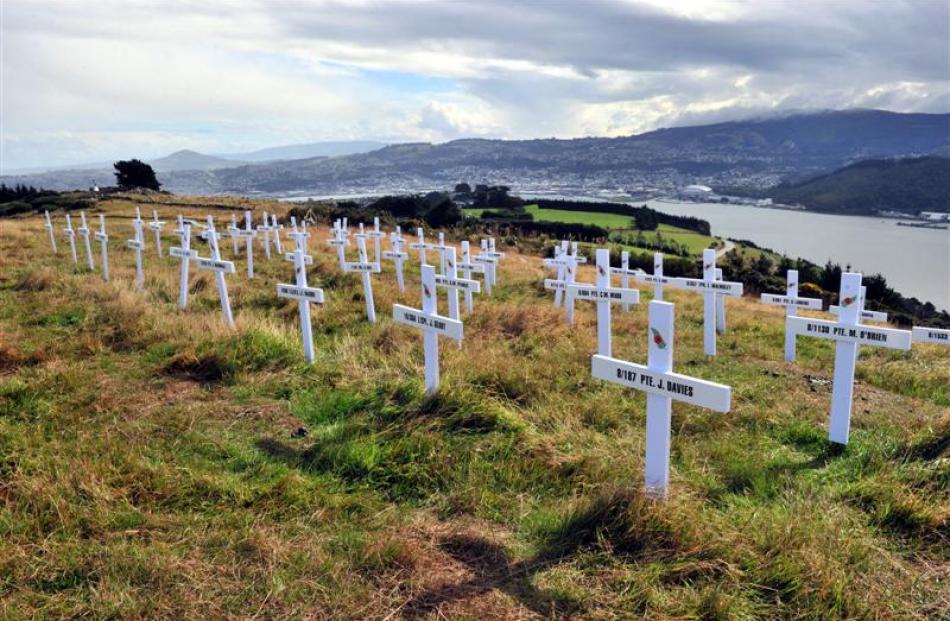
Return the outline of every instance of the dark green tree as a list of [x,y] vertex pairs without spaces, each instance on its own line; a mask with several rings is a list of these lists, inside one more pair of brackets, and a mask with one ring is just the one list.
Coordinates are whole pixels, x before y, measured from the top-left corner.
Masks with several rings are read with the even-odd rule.
[[148,164],[136,159],[120,161],[114,163],[115,173],[117,184],[119,188],[126,190],[138,188],[143,188],[158,191],[161,185],[158,181],[152,167]]

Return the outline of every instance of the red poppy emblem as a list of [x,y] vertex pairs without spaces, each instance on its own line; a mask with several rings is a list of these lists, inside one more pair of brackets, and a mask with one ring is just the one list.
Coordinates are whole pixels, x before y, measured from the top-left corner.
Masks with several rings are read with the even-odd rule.
[[667,345],[661,334],[656,328],[650,327],[650,329],[653,335],[653,341],[659,349],[666,349]]

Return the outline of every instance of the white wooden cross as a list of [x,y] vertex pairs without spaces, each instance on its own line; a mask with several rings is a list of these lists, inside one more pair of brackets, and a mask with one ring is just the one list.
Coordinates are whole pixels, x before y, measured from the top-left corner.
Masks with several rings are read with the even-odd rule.
[[296,247],[303,249],[305,256],[309,251],[308,245],[310,234],[306,229],[305,224],[302,228],[298,228],[298,224],[295,216],[290,216],[291,225],[291,229],[288,235],[288,239],[293,239],[295,243]]
[[419,255],[420,265],[424,265],[427,264],[426,250],[427,248],[424,237],[424,231],[422,227],[417,227],[417,234],[418,242],[416,243],[410,244],[410,248],[418,250]]
[[374,262],[378,264],[381,262],[381,241],[386,235],[380,228],[380,222],[379,217],[374,217],[374,226],[372,231],[368,232],[368,238],[373,240],[374,248]]
[[485,294],[490,296],[492,287],[494,281],[495,265],[498,261],[497,257],[493,256],[489,250],[488,241],[483,238],[480,243],[480,253],[472,258],[472,262],[484,265],[485,272]]
[[438,264],[442,270],[442,268],[444,255],[448,246],[445,245],[445,233],[440,231],[438,235],[438,244],[436,244],[434,248],[438,254]]
[[397,322],[412,326],[423,331],[425,374],[425,389],[427,394],[432,395],[438,390],[440,379],[438,339],[440,335],[459,341],[463,339],[463,325],[461,321],[439,315],[437,311],[436,296],[435,267],[424,263],[421,268],[422,310],[397,304],[393,304],[393,319]]
[[126,243],[127,247],[135,251],[136,257],[136,285],[138,289],[144,288],[144,275],[142,261],[142,253],[144,249],[144,242],[143,223],[137,209],[137,216],[133,221],[133,239],[127,240]]
[[[234,326],[233,318],[226,283],[225,274],[236,273],[234,262],[221,260],[219,241],[220,234],[215,231],[212,216],[207,216],[207,227],[204,232],[209,244],[211,254],[210,258],[197,257],[197,268],[215,272],[217,287],[225,323],[230,327]],[[248,255],[250,259],[250,249]]]
[[704,352],[708,355],[716,355],[716,337],[719,322],[717,315],[718,298],[725,295],[736,296],[742,296],[742,284],[737,282],[724,282],[717,277],[716,264],[716,250],[707,248],[703,252],[703,277],[701,281],[691,282],[692,279],[683,279],[688,287],[693,286],[704,291]]
[[912,327],[912,342],[918,342],[950,346],[950,329],[941,329],[926,327]]
[[341,270],[346,272],[345,246],[349,245],[349,242],[345,235],[344,230],[339,221],[336,221],[333,226],[331,239],[327,243],[332,246],[336,246],[338,260]]
[[74,264],[78,265],[78,258],[75,245],[75,232],[72,227],[70,214],[66,213],[65,216],[66,222],[66,226],[64,229],[65,236],[69,243],[71,252],[72,259]]
[[396,273],[397,284],[400,292],[405,292],[403,269],[404,262],[408,260],[409,255],[401,250],[405,240],[400,235],[400,227],[396,226],[396,231],[390,233],[390,241],[392,250],[388,251],[383,251],[381,254],[383,259],[393,260]]
[[359,255],[359,262],[344,262],[343,272],[357,272],[361,274],[368,321],[373,324],[376,320],[371,279],[371,273],[379,273],[381,270],[379,264],[369,262],[366,249],[365,240],[365,236],[361,236],[357,235],[357,243]]
[[[726,329],[726,314],[724,301],[726,296],[717,294],[716,297],[716,330],[718,334],[724,334]],[[715,268],[715,277],[716,281],[723,282],[723,271],[719,268]]]
[[162,258],[161,232],[166,222],[159,220],[157,210],[153,210],[153,220],[147,224],[149,229],[153,231],[156,246],[157,256]]
[[440,233],[438,244],[429,243],[425,243],[424,232],[422,228],[418,226],[417,231],[417,236],[419,241],[416,243],[410,244],[410,249],[418,250],[421,264],[427,264],[427,251],[430,250],[439,252],[440,258],[440,264],[443,249],[445,248],[444,243],[444,233]]
[[[250,210],[245,210],[245,229],[237,231],[239,235],[245,238],[245,248],[247,263],[247,278],[251,280],[254,276],[253,253],[253,240],[256,235],[252,222],[252,214]],[[221,278],[223,279],[223,274]]]
[[[627,251],[621,251],[621,264],[620,269],[622,270],[621,277],[621,288],[628,289],[630,288],[629,252]],[[630,309],[630,304],[624,302],[621,306],[621,310],[628,313]]]
[[[484,276],[485,272],[485,268],[484,264],[476,263],[472,262],[470,252],[470,243],[466,240],[461,242],[461,262],[457,265],[458,269],[462,271],[462,277],[471,281],[473,272],[480,273]],[[466,313],[473,313],[473,291],[469,289],[465,289],[464,293]]]
[[731,410],[731,387],[672,372],[674,333],[674,304],[653,299],[649,304],[648,319],[648,357],[646,366],[599,354],[592,357],[592,376],[607,381],[647,393],[646,426],[645,490],[648,496],[661,499],[666,496],[669,484],[672,400],[725,413]]
[[[576,269],[577,269],[575,256],[565,253],[559,256],[557,260],[563,262],[563,274],[562,279],[544,279],[544,289],[555,290],[555,296],[559,292],[567,292],[569,287],[575,283]],[[574,319],[574,305],[575,297],[568,295],[565,298],[565,306],[566,320],[569,325],[573,325]]]
[[496,259],[496,262],[489,265],[489,269],[491,273],[492,286],[497,285],[498,281],[498,277],[497,266],[505,256],[505,253],[496,251],[495,241],[495,237],[490,237],[488,241],[488,255]]
[[450,319],[459,319],[459,291],[463,291],[470,295],[480,292],[480,283],[476,280],[458,277],[458,266],[454,247],[448,246],[445,250],[442,261],[442,273],[435,276],[436,287],[441,287],[447,289],[448,311]]
[[100,230],[94,234],[96,239],[101,245],[101,252],[102,272],[103,280],[108,282],[110,278],[109,273],[108,250],[108,237],[105,226],[105,214],[99,214]]
[[283,255],[282,245],[280,232],[284,227],[278,222],[276,214],[270,214],[271,222],[270,224],[271,230],[274,234],[274,242],[276,250],[279,255]]
[[611,356],[611,303],[622,303],[635,304],[639,303],[639,290],[613,287],[610,284],[610,262],[608,249],[596,249],[596,280],[595,285],[583,284],[571,284],[567,286],[568,304],[573,304],[574,299],[596,301],[597,307],[598,354],[605,356]]
[[867,326],[860,324],[859,303],[862,276],[858,273],[847,272],[842,274],[839,294],[841,313],[837,322],[800,317],[790,317],[786,319],[794,334],[814,337],[836,341],[831,410],[829,424],[829,441],[840,444],[847,444],[849,435],[855,367],[859,345],[870,345],[903,350],[911,349],[911,332],[907,331]]
[[310,308],[311,303],[323,304],[324,300],[323,289],[307,286],[306,266],[308,262],[312,263],[312,257],[306,255],[302,241],[298,238],[297,248],[294,252],[288,253],[287,257],[293,260],[295,271],[295,285],[277,284],[277,293],[279,297],[297,300],[300,318],[305,359],[309,363],[314,362],[314,355]]
[[[556,273],[554,280],[560,282],[565,281],[565,269],[568,259],[568,240],[562,240],[559,245],[554,246],[554,257],[543,261],[545,266],[554,268]],[[554,306],[559,307],[563,301],[565,289],[556,287],[554,297]]]
[[[865,309],[866,295],[866,287],[862,285],[859,301],[860,320],[865,321],[871,321],[875,322],[886,323],[888,319],[887,312],[871,311]],[[840,317],[841,307],[837,305],[831,305],[828,312]]]
[[655,252],[654,257],[653,274],[649,275],[642,271],[636,271],[635,278],[639,281],[645,283],[652,283],[654,286],[654,294],[653,299],[658,300],[663,300],[663,286],[670,283],[671,279],[664,278],[663,273],[663,267],[664,255],[660,252]]
[[[629,251],[621,251],[621,266],[617,268],[610,267],[610,273],[613,275],[617,275],[621,276],[621,288],[625,289],[629,288],[630,278],[632,276],[636,277],[640,271],[636,270],[631,270],[629,267]],[[630,304],[623,303],[621,307],[623,311],[627,312],[630,308]]]
[[182,220],[179,215],[180,247],[171,247],[169,251],[170,256],[179,258],[181,262],[180,268],[179,307],[184,310],[187,305],[188,286],[189,278],[189,270],[190,260],[198,258],[198,252],[190,248],[191,232],[191,222]]
[[58,253],[58,250],[52,222],[51,221],[50,215],[48,210],[45,210],[45,221],[44,228],[47,230],[52,248],[54,254]]
[[263,225],[257,225],[256,230],[260,233],[262,233],[262,239],[265,251],[265,258],[270,259],[271,255],[271,251],[270,234],[271,228],[268,213],[264,211],[262,217]]
[[300,224],[302,231],[304,235],[303,239],[304,241],[304,247],[305,251],[309,252],[309,240],[311,236],[308,229],[308,223],[306,219],[302,219]]
[[575,263],[578,265],[587,264],[587,257],[579,254],[579,242],[575,241],[571,241],[571,254],[575,259]]
[[761,293],[761,302],[768,305],[775,305],[784,306],[786,310],[785,347],[785,361],[794,362],[796,358],[796,337],[788,322],[788,317],[795,317],[797,313],[797,308],[805,308],[818,310],[822,309],[822,300],[818,298],[806,298],[798,296],[798,270],[787,270],[787,288],[786,295],[765,293]]
[[239,246],[238,239],[240,236],[239,229],[237,225],[237,218],[236,214],[232,212],[231,215],[231,222],[227,229],[227,231],[231,238],[232,242],[233,256],[236,257],[239,255]]
[[86,218],[85,211],[80,211],[81,225],[77,232],[83,239],[86,252],[88,266],[90,270],[95,270],[95,265],[94,263],[90,237],[91,237]]

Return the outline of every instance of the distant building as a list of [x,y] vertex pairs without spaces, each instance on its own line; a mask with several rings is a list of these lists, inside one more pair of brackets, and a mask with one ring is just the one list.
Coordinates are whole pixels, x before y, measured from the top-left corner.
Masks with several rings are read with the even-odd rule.
[[950,221],[950,213],[938,212],[922,211],[918,213],[920,217],[928,221],[943,222]]
[[713,193],[710,187],[702,185],[689,185],[681,188],[677,191],[677,197],[684,199],[701,201],[704,200],[709,200],[713,198]]

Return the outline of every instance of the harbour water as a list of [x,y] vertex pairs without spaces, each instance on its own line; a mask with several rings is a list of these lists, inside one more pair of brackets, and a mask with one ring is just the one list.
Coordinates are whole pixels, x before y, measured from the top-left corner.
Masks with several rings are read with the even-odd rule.
[[758,245],[794,257],[800,257],[823,265],[828,259],[866,274],[880,273],[885,276],[889,285],[903,295],[931,302],[939,309],[950,310],[950,231],[896,226],[896,220],[876,217],[844,216],[790,210],[770,209],[739,205],[671,202],[655,200],[646,202],[650,207],[666,213],[699,217],[709,221],[714,235],[752,241]]

